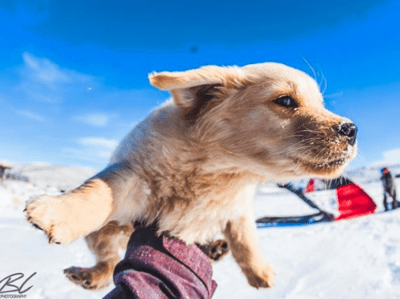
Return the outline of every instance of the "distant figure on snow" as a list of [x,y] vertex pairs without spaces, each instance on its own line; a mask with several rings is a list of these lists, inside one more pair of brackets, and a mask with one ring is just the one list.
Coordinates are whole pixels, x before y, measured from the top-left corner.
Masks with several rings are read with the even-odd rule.
[[396,199],[396,188],[394,180],[391,174],[388,169],[388,168],[385,167],[381,169],[382,176],[380,178],[382,181],[384,192],[384,197],[383,202],[385,210],[385,212],[389,210],[388,206],[387,199],[388,196],[392,198],[392,209],[396,209],[398,207],[398,203]]
[[12,168],[4,164],[0,164],[0,183],[4,183],[3,182],[5,179],[5,171],[10,169]]

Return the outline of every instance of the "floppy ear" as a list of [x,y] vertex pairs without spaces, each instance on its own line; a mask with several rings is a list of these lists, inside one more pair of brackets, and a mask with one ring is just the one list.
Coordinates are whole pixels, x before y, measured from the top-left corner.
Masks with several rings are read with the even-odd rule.
[[241,70],[236,67],[229,67],[207,66],[198,69],[181,72],[169,72],[153,73],[149,75],[150,84],[162,90],[166,90],[170,91],[177,106],[183,110],[183,118],[186,120],[194,120],[206,110],[217,103],[213,100],[220,87],[229,87],[233,85],[242,74]]
[[149,75],[149,79],[151,84],[156,87],[162,90],[170,90],[187,88],[201,85],[210,84],[223,84],[226,80],[226,76],[230,73],[232,73],[232,68],[227,68],[215,66],[206,66],[198,69],[181,72],[169,72],[153,73]]
[[[202,97],[202,91],[207,92],[206,98],[210,98],[210,86],[223,86],[228,87],[228,85],[232,85],[232,79],[239,77],[242,71],[237,67],[221,67],[212,65],[210,66],[206,66],[198,69],[181,72],[171,72],[153,73],[149,75],[150,84],[162,90],[167,90],[172,93],[176,105],[181,108],[187,108],[196,105],[196,101],[199,96]],[[196,88],[201,86],[205,88]]]

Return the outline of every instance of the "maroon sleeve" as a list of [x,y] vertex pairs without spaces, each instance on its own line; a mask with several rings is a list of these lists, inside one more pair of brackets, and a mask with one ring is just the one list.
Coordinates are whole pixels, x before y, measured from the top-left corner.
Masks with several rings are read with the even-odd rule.
[[127,251],[124,259],[116,266],[114,274],[114,282],[116,286],[111,292],[104,297],[105,299],[146,298],[177,298],[206,299],[211,298],[216,288],[217,284],[212,278],[212,266],[206,255],[194,244],[187,245],[176,239],[168,239],[166,236],[156,237],[154,229],[149,228],[140,228],[134,232],[129,242]]

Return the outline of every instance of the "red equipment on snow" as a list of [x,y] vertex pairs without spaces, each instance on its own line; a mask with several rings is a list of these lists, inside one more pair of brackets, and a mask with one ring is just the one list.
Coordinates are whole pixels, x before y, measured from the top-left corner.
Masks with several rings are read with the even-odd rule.
[[[264,217],[256,220],[257,226],[259,228],[263,228],[285,226],[295,226],[304,225],[355,218],[367,215],[374,213],[376,209],[376,205],[372,198],[364,191],[359,186],[355,184],[347,178],[341,177],[341,178],[329,181],[318,180],[318,186],[315,185],[316,179],[311,179],[304,191],[300,188],[297,188],[290,183],[278,186],[286,189],[295,194],[307,204],[320,212],[308,215],[300,216],[270,217]],[[336,197],[339,215],[334,218],[334,215],[321,209],[309,198],[303,194],[313,192],[318,190],[335,190]],[[324,189],[320,189],[321,185]]]
[[[355,184],[350,180],[341,176],[340,178],[329,181],[322,180],[318,180],[319,187],[323,186],[322,190],[335,189],[338,206],[338,210],[341,214],[337,217],[333,220],[339,220],[353,218],[370,214],[374,213],[376,209],[376,204],[372,199],[362,188]],[[318,190],[316,183],[316,179],[310,179],[304,192],[305,193],[309,193]]]
[[316,191],[315,190],[315,181],[314,179],[310,179],[310,180],[305,190],[304,189],[304,193],[308,193]]
[[370,196],[363,191],[360,187],[353,183],[346,185],[342,186],[336,189],[336,192],[338,204],[338,208],[340,215],[334,219],[339,220],[353,218],[363,216],[374,213],[376,209],[376,205]]

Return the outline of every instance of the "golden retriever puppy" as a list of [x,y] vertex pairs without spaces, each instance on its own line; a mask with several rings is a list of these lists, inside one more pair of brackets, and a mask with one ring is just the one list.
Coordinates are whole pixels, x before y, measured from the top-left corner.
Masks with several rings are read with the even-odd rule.
[[107,284],[118,258],[117,249],[121,243],[126,246],[128,236],[133,229],[130,223],[140,221],[150,224],[157,223],[159,234],[166,233],[187,243],[207,244],[217,234],[223,232],[234,257],[251,286],[258,288],[272,287],[275,280],[273,270],[262,256],[258,243],[256,227],[252,209],[252,201],[257,185],[267,180],[285,180],[308,176],[331,178],[339,176],[356,154],[356,127],[350,120],[331,113],[324,108],[323,98],[315,81],[303,72],[278,63],[265,63],[238,67],[208,66],[189,71],[152,73],[149,77],[151,85],[171,92],[172,98],[139,123],[122,142],[111,159],[108,167],[76,189],[59,196],[40,196],[29,201],[26,207],[26,215],[29,222],[44,230],[50,243],[69,243],[85,235],[89,246],[99,259],[97,265],[91,269],[67,268],[66,273],[71,280],[89,289],[99,288]]

